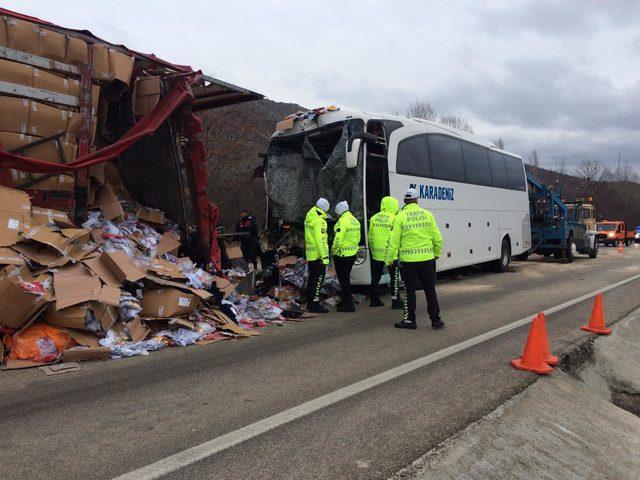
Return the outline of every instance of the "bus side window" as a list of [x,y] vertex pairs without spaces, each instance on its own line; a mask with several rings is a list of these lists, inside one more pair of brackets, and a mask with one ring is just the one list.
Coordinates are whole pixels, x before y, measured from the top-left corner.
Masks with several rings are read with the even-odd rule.
[[426,135],[419,135],[407,138],[401,141],[398,146],[396,172],[400,174],[420,176],[427,177],[431,177],[431,164],[429,156],[429,152],[427,144]]
[[515,190],[525,191],[526,187],[526,183],[524,175],[524,170],[522,162],[520,159],[506,155],[504,155],[505,163],[506,167],[508,188]]
[[489,158],[491,169],[493,181],[493,186],[499,188],[507,188],[507,178],[504,159],[503,155],[495,151],[489,150]]
[[487,150],[483,147],[471,143],[463,142],[462,144],[463,148],[464,160],[467,182],[472,184],[488,186],[492,186],[492,179]]
[[433,178],[458,182],[465,182],[466,180],[464,163],[462,153],[461,142],[456,139],[442,135],[429,135],[428,139],[430,156],[432,165]]

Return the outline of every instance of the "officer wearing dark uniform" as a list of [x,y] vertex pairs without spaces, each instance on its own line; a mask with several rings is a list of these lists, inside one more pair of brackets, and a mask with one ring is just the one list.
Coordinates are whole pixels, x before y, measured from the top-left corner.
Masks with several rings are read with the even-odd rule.
[[257,269],[257,258],[261,251],[259,243],[259,236],[257,222],[255,218],[249,214],[248,210],[244,209],[240,213],[240,218],[237,222],[236,229],[236,233],[246,233],[243,235],[239,236],[242,255],[248,266],[252,265],[254,269]]

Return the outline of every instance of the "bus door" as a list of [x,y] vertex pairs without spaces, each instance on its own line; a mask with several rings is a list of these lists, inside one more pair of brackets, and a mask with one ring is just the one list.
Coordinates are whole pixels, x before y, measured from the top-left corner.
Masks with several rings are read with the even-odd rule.
[[365,171],[365,216],[367,220],[373,215],[379,211],[380,203],[383,197],[389,195],[389,180],[387,156],[387,139],[388,139],[383,121],[377,120],[372,120],[367,123],[367,133],[375,134],[378,138],[377,144],[372,142],[367,144],[366,152]]

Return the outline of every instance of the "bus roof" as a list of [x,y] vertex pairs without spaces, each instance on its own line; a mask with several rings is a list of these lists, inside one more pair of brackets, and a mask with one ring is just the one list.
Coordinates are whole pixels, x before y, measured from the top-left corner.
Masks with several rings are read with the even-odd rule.
[[[320,108],[306,112],[299,112],[289,116],[283,121],[278,123],[272,138],[283,137],[328,126],[332,124],[352,119],[361,119],[366,123],[370,120],[387,120],[398,121],[406,127],[410,126],[423,129],[425,133],[439,133],[456,137],[491,149],[496,151],[520,158],[521,156],[508,151],[499,149],[494,143],[467,132],[437,122],[416,118],[410,118],[391,115],[339,109],[334,107]],[[283,126],[290,128],[278,128]]]

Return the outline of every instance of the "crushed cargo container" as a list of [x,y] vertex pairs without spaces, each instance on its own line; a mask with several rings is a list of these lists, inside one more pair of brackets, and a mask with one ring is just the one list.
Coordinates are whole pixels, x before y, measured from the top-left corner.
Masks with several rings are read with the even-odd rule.
[[[262,95],[210,77],[187,66],[176,64],[105,41],[88,31],[65,28],[40,19],[0,8],[0,174],[0,184],[18,188],[28,193],[33,207],[51,215],[65,216],[78,226],[84,222],[89,208],[100,207],[104,212],[109,199],[114,208],[120,208],[107,189],[101,189],[107,179],[118,193],[127,192],[146,209],[138,213],[152,223],[165,221],[158,212],[181,228],[183,253],[200,262],[220,261],[216,239],[217,208],[206,196],[207,174],[204,148],[198,137],[202,126],[197,111],[260,99]],[[96,197],[101,190],[106,198]],[[21,222],[19,214],[14,220]]]

